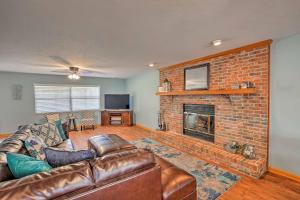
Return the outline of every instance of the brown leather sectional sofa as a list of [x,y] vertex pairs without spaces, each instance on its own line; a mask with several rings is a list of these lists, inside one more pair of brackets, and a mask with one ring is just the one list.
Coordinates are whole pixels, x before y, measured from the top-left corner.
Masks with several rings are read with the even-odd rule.
[[[6,162],[6,152],[15,152],[25,154],[27,153],[23,146],[23,140],[27,137],[25,133],[18,132],[0,144],[0,199],[78,199],[82,200],[89,199],[107,200],[111,199],[130,200],[171,200],[175,199],[196,200],[196,181],[191,175],[168,162],[156,156],[147,150],[141,149],[128,149],[125,151],[110,153],[92,160],[84,161],[56,168],[48,172],[44,172],[17,179],[13,179]],[[72,142],[69,138],[57,147],[62,148],[74,149]]]

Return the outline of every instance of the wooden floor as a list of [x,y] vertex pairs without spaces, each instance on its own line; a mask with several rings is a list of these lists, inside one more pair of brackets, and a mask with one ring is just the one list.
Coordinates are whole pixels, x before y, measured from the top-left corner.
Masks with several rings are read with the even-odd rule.
[[[259,199],[272,200],[300,200],[300,183],[294,181],[271,173],[267,173],[262,179],[254,179],[243,175],[237,172],[233,171],[233,173],[238,173],[242,178],[233,186],[218,199],[225,200],[255,200]],[[138,127],[99,127],[95,130],[90,130],[74,132],[70,133],[70,136],[74,143],[77,149],[83,149],[87,148],[87,142],[88,138],[92,136],[101,134],[112,133],[116,134],[129,141],[136,140],[140,138],[149,137],[149,132],[145,130]],[[198,159],[202,159],[199,156]]]
[[[268,200],[300,200],[300,183],[271,173],[267,173],[262,179],[254,179],[243,175],[238,172],[226,169],[240,175],[242,178],[233,186],[218,199],[225,200],[255,200],[259,199]],[[99,127],[95,130],[90,130],[74,132],[70,132],[70,137],[73,141],[75,145],[76,149],[87,149],[87,141],[90,137],[101,134],[109,134],[114,133],[129,141],[136,140],[140,138],[149,137],[149,132],[145,130],[138,127]],[[201,157],[197,157],[198,159],[202,159]]]

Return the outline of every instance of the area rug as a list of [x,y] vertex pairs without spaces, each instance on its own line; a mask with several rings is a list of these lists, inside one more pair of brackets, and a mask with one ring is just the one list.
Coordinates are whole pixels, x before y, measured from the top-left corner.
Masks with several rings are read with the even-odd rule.
[[158,142],[148,138],[144,138],[139,140],[133,141],[132,143],[139,148],[151,149],[153,153],[161,157],[180,168],[186,171],[195,177],[197,182],[197,200],[212,200],[216,199],[225,192],[240,179],[240,177],[217,166],[195,158],[191,156],[173,148],[162,144]]

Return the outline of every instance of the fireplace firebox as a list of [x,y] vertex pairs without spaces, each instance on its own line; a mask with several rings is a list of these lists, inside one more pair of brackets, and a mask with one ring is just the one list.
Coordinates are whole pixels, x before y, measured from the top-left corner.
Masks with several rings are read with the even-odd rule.
[[214,105],[198,104],[184,104],[183,107],[183,134],[189,135],[198,138],[211,142],[214,142],[215,117],[215,110]]

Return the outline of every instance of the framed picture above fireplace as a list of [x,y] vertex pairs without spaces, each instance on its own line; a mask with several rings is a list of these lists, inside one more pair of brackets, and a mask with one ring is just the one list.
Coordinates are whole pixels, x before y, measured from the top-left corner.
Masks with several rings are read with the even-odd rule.
[[187,68],[184,69],[184,82],[185,80],[184,89],[187,90],[205,90],[209,89],[209,72],[210,64],[208,63],[204,64],[203,64]]

